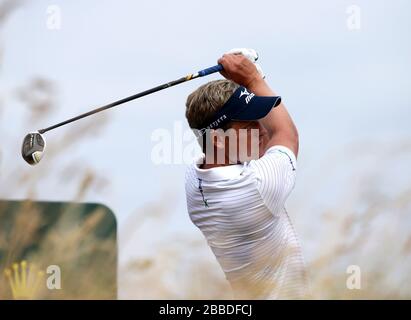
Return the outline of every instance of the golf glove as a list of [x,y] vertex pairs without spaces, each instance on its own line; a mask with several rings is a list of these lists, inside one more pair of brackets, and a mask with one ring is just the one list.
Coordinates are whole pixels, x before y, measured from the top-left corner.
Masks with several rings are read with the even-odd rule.
[[260,65],[257,63],[255,62],[258,60],[258,56],[257,52],[253,49],[245,48],[235,48],[230,50],[225,54],[242,54],[252,62],[254,63],[257,69],[257,70],[264,80],[265,76],[264,73]]

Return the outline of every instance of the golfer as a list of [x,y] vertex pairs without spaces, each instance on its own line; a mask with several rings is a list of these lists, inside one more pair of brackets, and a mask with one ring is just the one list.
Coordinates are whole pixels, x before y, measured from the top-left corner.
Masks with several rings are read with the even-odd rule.
[[188,168],[186,176],[186,192],[188,212],[193,223],[201,230],[233,289],[234,299],[297,299],[307,297],[307,287],[305,269],[301,248],[285,207],[285,203],[295,184],[299,141],[297,130],[281,99],[270,88],[254,63],[247,58],[244,51],[236,54],[226,54],[217,61],[225,68],[222,74],[227,80],[212,81],[200,87],[189,95],[186,104],[186,117],[190,126],[196,133],[204,154]]

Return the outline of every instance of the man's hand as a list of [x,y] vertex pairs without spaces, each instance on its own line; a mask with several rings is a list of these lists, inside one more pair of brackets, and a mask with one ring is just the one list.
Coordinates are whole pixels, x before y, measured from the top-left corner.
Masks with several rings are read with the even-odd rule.
[[217,62],[222,65],[224,69],[221,73],[224,77],[235,82],[236,83],[247,88],[253,87],[257,82],[263,81],[263,79],[256,67],[248,58],[240,54],[224,54]]
[[253,62],[256,67],[258,72],[259,72],[263,79],[265,79],[265,76],[263,71],[261,67],[257,62],[258,58],[259,58],[258,54],[254,49],[248,48],[234,48],[225,53],[226,54],[240,54],[246,57],[252,62]]

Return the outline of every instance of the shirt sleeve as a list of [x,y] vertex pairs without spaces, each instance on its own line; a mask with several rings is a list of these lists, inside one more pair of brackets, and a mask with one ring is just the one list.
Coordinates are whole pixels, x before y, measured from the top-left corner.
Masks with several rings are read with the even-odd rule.
[[276,214],[280,208],[284,207],[285,202],[294,187],[296,179],[296,173],[297,167],[296,158],[293,152],[288,147],[277,145],[269,148],[266,152],[260,159],[251,161],[249,164],[255,174],[257,182],[257,187],[265,203],[272,213]]

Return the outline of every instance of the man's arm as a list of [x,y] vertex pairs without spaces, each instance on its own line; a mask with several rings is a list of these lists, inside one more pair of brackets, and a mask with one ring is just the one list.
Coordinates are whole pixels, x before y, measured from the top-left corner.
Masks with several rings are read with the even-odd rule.
[[[252,62],[245,57],[241,55],[228,54],[219,59],[218,62],[223,65],[224,69],[221,73],[223,76],[245,87],[250,91],[260,96],[274,96],[276,95],[261,76]],[[266,146],[266,150],[272,146],[277,145],[282,145],[292,150],[297,158],[298,155],[299,141],[297,128],[292,120],[283,103],[282,103],[271,110],[267,116],[260,120],[260,122],[269,133],[268,141]]]

